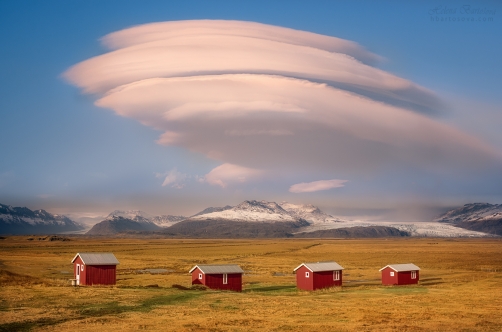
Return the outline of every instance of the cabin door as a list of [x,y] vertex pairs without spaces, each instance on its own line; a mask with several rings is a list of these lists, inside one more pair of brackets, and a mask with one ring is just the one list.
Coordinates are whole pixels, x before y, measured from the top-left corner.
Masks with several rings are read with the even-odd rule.
[[80,268],[80,264],[77,264],[76,275],[76,284],[79,285],[80,283],[80,275],[81,271]]

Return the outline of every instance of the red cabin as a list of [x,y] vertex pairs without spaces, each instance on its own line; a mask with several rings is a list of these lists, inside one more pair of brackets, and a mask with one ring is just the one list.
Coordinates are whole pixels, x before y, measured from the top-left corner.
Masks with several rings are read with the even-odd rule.
[[297,286],[299,289],[312,291],[314,290],[336,286],[342,286],[342,270],[345,269],[335,262],[318,262],[316,263],[303,263],[293,270],[296,274]]
[[74,274],[77,285],[116,285],[116,267],[119,263],[115,256],[111,253],[77,253],[71,262],[74,264]]
[[382,285],[399,285],[418,284],[419,278],[419,272],[420,268],[414,264],[408,263],[410,264],[400,264],[388,265],[379,270],[382,272]]
[[245,272],[237,265],[197,265],[189,271],[192,275],[192,285],[203,285],[209,288],[223,290],[242,291],[242,274]]

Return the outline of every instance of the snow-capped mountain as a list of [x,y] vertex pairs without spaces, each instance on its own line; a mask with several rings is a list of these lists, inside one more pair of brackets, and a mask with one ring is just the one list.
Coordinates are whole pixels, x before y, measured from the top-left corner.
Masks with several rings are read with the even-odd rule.
[[295,222],[299,220],[299,218],[293,216],[277,204],[278,203],[273,202],[259,201],[254,200],[250,201],[245,201],[230,209],[202,214],[191,217],[190,219],[195,220],[220,219],[236,221],[259,222]]
[[163,227],[169,227],[173,225],[186,219],[188,218],[184,216],[164,215],[160,215],[162,216],[157,216],[153,217],[150,219],[152,222],[158,226]]
[[457,223],[466,222],[498,219],[502,219],[502,204],[476,203],[467,204],[459,208],[451,210],[438,217],[433,221],[442,222]]
[[344,222],[340,219],[327,214],[322,211],[317,207],[311,204],[294,204],[286,202],[283,202],[278,205],[294,216],[305,219],[307,221],[312,224],[316,224],[338,222]]
[[81,224],[77,223],[63,215],[52,214],[42,209],[33,211],[25,207],[16,207],[0,204],[0,234],[40,234],[57,233],[82,230],[84,228]]
[[210,207],[206,208],[203,210],[192,216],[193,217],[197,216],[214,212],[218,212],[231,209],[233,208],[233,206],[227,205],[223,207]]
[[137,216],[137,220],[134,220],[120,216],[114,215],[110,215],[104,220],[94,225],[86,234],[89,235],[113,235],[119,233],[129,232],[133,231],[138,232],[147,232],[160,230],[160,227],[149,221],[144,221],[141,216]]
[[452,223],[456,226],[470,230],[483,232],[498,235],[502,235],[502,204],[476,203],[471,204],[467,204],[462,207],[448,211],[434,220],[439,222]]
[[115,210],[108,215],[107,218],[114,216],[120,217],[132,220],[139,222],[149,222],[152,217],[152,216],[142,211],[138,210],[128,210],[124,211],[120,210]]
[[245,201],[234,207],[228,206],[224,208],[209,208],[191,217],[190,220],[197,220],[218,219],[238,221],[257,222],[296,222],[302,220],[312,224],[316,223],[337,222],[341,220],[326,214],[316,207],[312,205],[298,205],[285,202],[278,204],[274,202],[260,201],[253,200],[251,201]]
[[131,220],[141,223],[152,224],[161,227],[169,227],[176,223],[186,219],[186,217],[182,216],[163,215],[159,216],[153,216],[145,212],[138,210],[128,210],[124,211],[120,210],[116,210],[111,213],[108,216],[105,220],[113,216]]

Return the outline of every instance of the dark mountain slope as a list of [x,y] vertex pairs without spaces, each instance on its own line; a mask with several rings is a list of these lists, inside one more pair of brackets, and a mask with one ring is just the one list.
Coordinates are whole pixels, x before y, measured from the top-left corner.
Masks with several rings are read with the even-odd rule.
[[292,232],[297,232],[299,228],[309,225],[305,222],[278,222],[272,223],[250,222],[246,222],[223,220],[186,220],[170,227],[161,233],[176,237],[212,238],[277,238],[292,237]]
[[491,234],[502,235],[502,204],[476,203],[466,204],[463,206],[449,211],[436,218],[434,221],[450,223],[455,225],[455,226],[470,230],[483,232]]
[[43,210],[37,210],[33,211],[25,207],[16,207],[0,204],[0,234],[50,234],[66,232],[83,230],[85,227],[62,215],[55,215]]
[[150,232],[162,229],[152,223],[140,222],[118,216],[111,216],[97,224],[92,227],[85,235],[115,235],[120,233],[133,232]]
[[353,227],[333,229],[314,231],[315,232],[301,233],[295,234],[294,237],[299,238],[371,238],[394,237],[405,237],[411,235],[407,232],[398,230],[398,229],[393,227],[379,226],[369,226],[365,227]]

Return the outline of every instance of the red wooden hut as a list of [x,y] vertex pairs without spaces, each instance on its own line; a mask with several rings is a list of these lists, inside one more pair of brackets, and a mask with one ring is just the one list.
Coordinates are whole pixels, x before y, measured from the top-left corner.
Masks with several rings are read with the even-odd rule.
[[398,264],[388,265],[379,270],[382,272],[382,285],[397,285],[418,284],[419,278],[419,272],[420,268],[413,264],[409,263],[407,264]]
[[111,253],[77,253],[71,262],[74,264],[74,274],[77,285],[112,285],[116,284],[116,267],[119,263],[115,256]]
[[237,265],[232,265],[196,265],[189,271],[192,275],[192,285],[204,285],[212,289],[229,290],[241,292],[242,290],[242,274],[245,272]]
[[294,269],[296,273],[297,286],[299,289],[312,291],[318,289],[342,285],[342,270],[345,269],[335,262],[331,261],[329,262],[303,263]]

